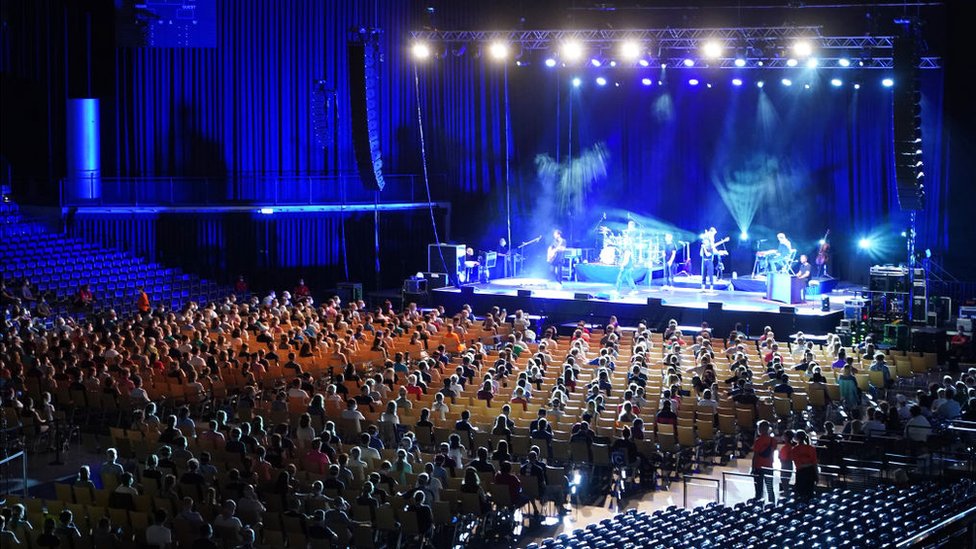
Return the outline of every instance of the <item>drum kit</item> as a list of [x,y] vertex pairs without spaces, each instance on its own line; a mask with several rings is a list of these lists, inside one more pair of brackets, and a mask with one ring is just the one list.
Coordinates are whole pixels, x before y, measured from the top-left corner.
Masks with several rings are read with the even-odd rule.
[[599,254],[599,264],[615,266],[619,266],[624,262],[626,250],[630,250],[633,255],[633,260],[635,265],[653,268],[663,266],[663,239],[662,235],[645,236],[642,230],[632,234],[626,234],[626,231],[618,234],[605,226],[599,226],[598,231],[602,236],[602,247]]

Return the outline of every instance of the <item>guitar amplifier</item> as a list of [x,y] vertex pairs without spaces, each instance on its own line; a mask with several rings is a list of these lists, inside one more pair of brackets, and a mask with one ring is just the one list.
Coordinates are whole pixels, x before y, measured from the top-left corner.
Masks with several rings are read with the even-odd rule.
[[[428,244],[428,272],[447,273],[449,284],[459,286],[465,270],[464,262],[466,247],[464,244]],[[429,287],[434,288],[433,283]]]

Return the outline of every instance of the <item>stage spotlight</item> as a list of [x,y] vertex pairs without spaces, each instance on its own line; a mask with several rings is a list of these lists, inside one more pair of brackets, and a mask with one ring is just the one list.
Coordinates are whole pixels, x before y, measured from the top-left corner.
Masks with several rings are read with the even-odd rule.
[[744,83],[743,82],[740,78],[736,78],[732,79],[732,84],[735,86],[740,86]]
[[546,67],[552,68],[556,66],[556,60],[553,58],[546,58],[545,63]]
[[611,59],[610,63],[609,63],[611,67],[616,67],[617,65],[616,61],[612,60]]
[[861,84],[854,84],[854,86],[853,86],[855,90],[859,90],[861,86],[859,85]]
[[903,238],[908,236],[907,233],[907,231],[903,231],[900,233]]
[[263,215],[273,215],[274,213],[274,209],[272,208],[264,207],[266,208],[261,208],[259,209],[259,213]]
[[795,67],[798,65],[798,61],[794,58],[789,58],[786,63],[788,67]]
[[699,80],[697,79],[689,79],[688,84],[692,86],[696,86],[699,84]]
[[638,58],[641,54],[641,47],[639,43],[632,40],[622,42],[620,49],[621,57],[626,60],[632,61]]
[[683,64],[685,67],[689,67],[689,68],[694,66],[694,60],[690,59],[691,58],[687,58],[683,60]]
[[789,79],[785,78],[781,80],[782,85],[787,86],[792,86],[792,81]]
[[804,89],[810,89],[810,84],[804,84]]
[[417,42],[412,46],[411,51],[414,58],[421,60],[429,58],[431,51],[429,46],[425,43],[421,42]]
[[830,82],[832,86],[836,87],[840,87],[843,83],[841,79],[837,78],[833,78]]
[[509,51],[508,45],[500,41],[496,41],[491,44],[489,48],[489,52],[492,58],[496,60],[503,60],[508,57]]
[[863,250],[867,250],[872,248],[873,244],[872,240],[868,238],[861,238],[858,242],[858,247]]
[[809,58],[811,59],[808,59],[806,64],[807,68],[816,68],[819,64],[819,63],[818,59],[814,58]]
[[851,63],[849,59],[845,58],[842,58],[838,60],[838,65],[842,67],[849,67]]
[[641,67],[645,67],[645,68],[649,66],[649,61],[645,59],[642,59],[638,62]]
[[747,232],[746,231],[742,231],[739,237],[741,241],[747,241],[749,238],[749,236]]
[[826,243],[826,240],[824,239],[820,239],[818,243],[821,247],[822,246]]
[[703,53],[706,58],[712,59],[716,59],[722,56],[723,50],[722,46],[719,42],[715,41],[709,41],[704,44],[703,49]]
[[882,80],[882,85],[885,87],[892,87],[894,83],[893,79],[889,78],[886,78]]
[[764,81],[759,80],[756,84],[758,88],[763,88],[764,86]]
[[744,67],[746,64],[746,60],[742,58],[739,58],[735,59],[734,64],[737,67]]
[[646,78],[646,77],[642,79],[641,82],[644,86],[650,86],[652,85],[652,81],[650,78]]
[[796,55],[800,57],[806,57],[810,56],[813,52],[813,46],[809,41],[801,40],[794,43],[793,50]]
[[757,61],[757,67],[762,67],[764,66],[764,62],[761,60]]
[[607,84],[607,80],[603,77],[602,76],[596,78],[596,83],[600,86],[604,86]]
[[593,67],[597,67],[598,68],[602,66],[602,62],[599,59],[593,58],[590,62]]
[[581,43],[574,40],[565,42],[562,46],[562,56],[567,61],[577,61],[583,56],[583,47]]
[[578,77],[574,77],[572,80],[572,86],[576,88],[580,87],[581,83],[581,79]]

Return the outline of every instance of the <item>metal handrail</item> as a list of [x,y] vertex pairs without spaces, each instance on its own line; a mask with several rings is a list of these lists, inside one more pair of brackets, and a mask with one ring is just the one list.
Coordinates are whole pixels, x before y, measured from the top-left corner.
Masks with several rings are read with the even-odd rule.
[[929,539],[957,523],[961,526],[966,522],[971,522],[976,521],[976,507],[971,507],[932,526],[896,544],[896,548],[919,546]]

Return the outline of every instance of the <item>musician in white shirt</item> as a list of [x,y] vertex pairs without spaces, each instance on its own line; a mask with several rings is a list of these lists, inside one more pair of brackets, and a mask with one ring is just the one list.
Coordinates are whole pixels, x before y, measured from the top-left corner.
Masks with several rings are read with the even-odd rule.
[[701,241],[700,255],[702,260],[702,278],[701,289],[706,290],[706,280],[708,285],[708,290],[712,290],[714,285],[714,275],[715,269],[714,258],[716,251],[715,236],[718,230],[711,226],[702,236]]

